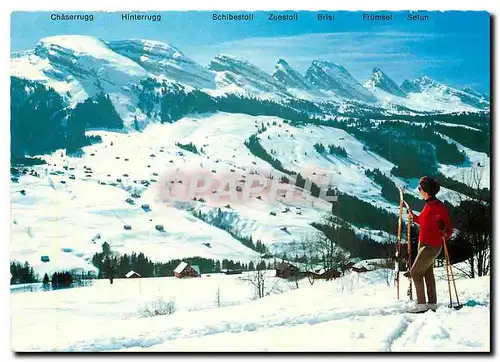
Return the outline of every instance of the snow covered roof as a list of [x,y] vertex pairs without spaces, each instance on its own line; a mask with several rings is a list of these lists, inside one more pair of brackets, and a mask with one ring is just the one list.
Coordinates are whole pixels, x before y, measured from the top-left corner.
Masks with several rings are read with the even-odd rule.
[[125,275],[127,277],[125,278],[130,278],[131,276],[135,274],[139,276],[141,275],[136,272],[132,270],[130,271]]
[[326,269],[324,268],[320,268],[322,269],[317,269],[311,272],[319,275],[320,275],[326,272]]
[[[176,273],[182,273],[182,271],[189,265],[185,262],[181,262],[176,268],[174,271]],[[192,267],[198,275],[201,275],[201,273],[200,269],[198,265],[191,265],[191,269]]]
[[174,272],[176,273],[180,273],[189,265],[186,262],[182,262],[175,268]]
[[369,270],[373,270],[377,268],[377,266],[383,264],[387,263],[387,259],[382,259],[378,258],[380,259],[371,259],[361,260],[354,265],[352,266],[356,268],[360,268],[364,267]]
[[200,269],[198,265],[193,265],[191,266],[199,276],[200,274],[201,276],[201,272]]

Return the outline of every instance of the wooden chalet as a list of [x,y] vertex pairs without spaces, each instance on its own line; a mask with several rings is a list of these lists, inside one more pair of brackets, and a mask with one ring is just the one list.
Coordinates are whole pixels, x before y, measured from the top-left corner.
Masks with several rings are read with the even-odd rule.
[[176,268],[174,271],[174,276],[178,278],[195,277],[201,277],[201,272],[198,265],[190,265],[185,262],[181,262]]
[[276,277],[284,278],[288,278],[294,276],[299,276],[300,272],[299,268],[292,264],[284,262],[282,262],[276,266]]

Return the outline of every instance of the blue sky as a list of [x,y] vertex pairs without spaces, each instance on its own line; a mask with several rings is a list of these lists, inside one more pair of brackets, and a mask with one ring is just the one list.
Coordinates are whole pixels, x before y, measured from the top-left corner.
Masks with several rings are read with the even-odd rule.
[[457,87],[470,86],[484,93],[489,93],[490,81],[490,18],[488,12],[418,12],[430,17],[429,21],[406,21],[407,12],[379,12],[379,14],[393,14],[393,22],[362,21],[362,12],[329,11],[335,15],[335,21],[318,21],[314,11],[301,11],[297,22],[267,20],[268,11],[256,12],[254,21],[240,22],[212,21],[212,12],[192,11],[156,12],[162,15],[162,22],[134,21],[122,21],[120,12],[94,12],[94,22],[51,21],[49,12],[14,12],[11,16],[11,51],[32,49],[40,38],[57,35],[76,34],[96,36],[104,40],[139,38],[163,41],[178,47],[184,54],[203,65],[207,65],[217,53],[226,53],[245,59],[271,73],[279,57],[287,60],[291,66],[303,73],[313,60],[327,60],[342,64],[361,82],[368,80],[373,67],[379,67],[399,84],[405,79],[410,79],[425,75],[447,84]]

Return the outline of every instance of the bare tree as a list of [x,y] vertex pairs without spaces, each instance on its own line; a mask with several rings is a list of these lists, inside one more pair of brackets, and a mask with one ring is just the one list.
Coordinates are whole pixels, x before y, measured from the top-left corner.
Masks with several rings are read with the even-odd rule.
[[349,257],[349,253],[336,245],[334,241],[329,239],[322,232],[318,232],[307,235],[304,239],[297,243],[296,248],[302,252],[303,258],[303,262],[306,268],[308,280],[311,285],[315,282],[311,272],[319,268],[323,268],[326,270],[334,270],[343,271],[343,267],[348,261]]
[[317,234],[313,240],[313,246],[318,256],[319,262],[325,269],[341,269],[348,261],[349,257],[349,253],[344,250],[337,245],[335,243],[333,240],[329,239],[323,234]]
[[[304,276],[300,274],[295,274],[297,275],[293,275],[285,279],[291,284],[293,283],[294,288],[292,289],[299,289],[299,280],[300,280],[304,278]],[[312,282],[311,284],[313,284]]]
[[264,259],[259,261],[255,262],[255,270],[248,273],[240,279],[246,281],[254,287],[255,292],[255,296],[262,299],[265,295],[265,288],[266,284],[265,275],[265,263]]
[[221,296],[220,287],[218,284],[216,292],[216,304],[219,309],[221,306]]
[[118,259],[115,253],[111,250],[110,246],[106,241],[102,245],[102,270],[104,274],[109,280],[112,285],[114,280],[116,274],[118,270]]
[[[312,286],[315,280],[312,276],[312,272],[318,267],[319,263],[319,254],[317,250],[316,238],[314,234],[310,234],[300,241],[294,244],[294,251],[297,256],[302,252],[302,257],[301,262],[303,263],[307,276],[309,282]],[[298,280],[296,280],[296,287],[298,290]]]
[[455,227],[458,232],[453,242],[456,252],[465,252],[468,256],[468,270],[458,269],[466,276],[472,278],[479,276],[487,275],[490,270],[492,228],[491,207],[491,196],[490,191],[482,187],[484,178],[484,169],[480,166],[475,166],[462,174],[462,183],[468,187],[463,193],[457,193],[456,197],[459,204],[455,222]]
[[394,262],[392,259],[388,258],[389,259],[384,259],[377,262],[373,264],[375,268],[378,275],[382,278],[383,278],[387,285],[388,286],[390,287],[393,280],[393,274]]
[[176,305],[175,298],[171,298],[167,301],[164,300],[162,296],[155,299],[146,303],[140,308],[138,312],[141,317],[150,317],[164,315],[168,315],[173,314],[176,310]]

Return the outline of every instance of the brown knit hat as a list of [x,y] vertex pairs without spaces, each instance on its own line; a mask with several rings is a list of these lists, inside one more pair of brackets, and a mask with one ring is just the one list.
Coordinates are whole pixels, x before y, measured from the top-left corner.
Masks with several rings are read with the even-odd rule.
[[422,189],[425,192],[430,196],[432,197],[436,195],[437,195],[440,190],[440,186],[438,182],[434,178],[426,176],[423,176],[419,181],[419,185]]

